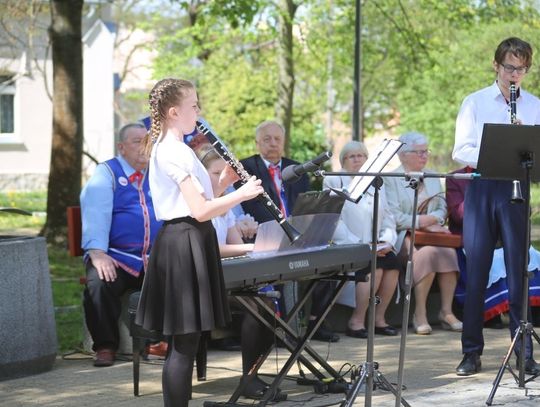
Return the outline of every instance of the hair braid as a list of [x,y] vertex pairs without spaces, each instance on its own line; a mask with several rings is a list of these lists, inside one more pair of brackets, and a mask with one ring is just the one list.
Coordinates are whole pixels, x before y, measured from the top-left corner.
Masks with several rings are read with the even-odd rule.
[[156,83],[151,91],[149,95],[149,103],[151,124],[150,129],[143,143],[144,154],[149,157],[154,144],[161,141],[160,137],[162,130],[162,125],[167,117],[167,110],[171,107],[179,104],[189,91],[195,88],[193,84],[186,80],[170,78],[166,78]]

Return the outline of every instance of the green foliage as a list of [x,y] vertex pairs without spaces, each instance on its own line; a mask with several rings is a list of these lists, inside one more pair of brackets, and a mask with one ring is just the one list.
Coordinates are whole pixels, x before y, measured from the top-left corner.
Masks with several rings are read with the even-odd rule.
[[[462,100],[468,94],[491,83],[494,77],[491,62],[494,50],[502,39],[512,35],[527,39],[536,50],[540,45],[540,14],[536,0],[379,0],[362,2],[362,41],[361,68],[362,124],[364,137],[383,131],[394,135],[407,130],[420,131],[429,135],[433,152],[432,165],[444,169],[453,167],[450,156],[453,145],[455,118]],[[152,46],[160,53],[153,66],[156,79],[171,75],[189,78],[197,82],[204,110],[203,114],[240,158],[254,153],[253,132],[259,121],[274,118],[278,83],[276,13],[276,1],[263,0],[171,1],[184,10],[184,14],[170,15],[157,8],[144,24],[156,31],[158,40]],[[294,23],[295,94],[291,138],[291,156],[299,160],[306,159],[328,147],[325,130],[329,113],[337,125],[350,127],[352,111],[355,4],[348,0],[305,0],[299,4]],[[524,83],[525,89],[540,95],[540,78],[534,65]]]
[[[435,164],[442,169],[453,167],[450,154],[453,148],[455,125],[455,121],[461,102],[467,94],[491,84],[496,77],[492,66],[493,56],[496,47],[502,39],[515,35],[525,39],[533,44],[540,44],[540,36],[537,29],[519,22],[501,22],[497,20],[492,22],[487,22],[479,26],[457,31],[454,42],[431,53],[437,63],[422,70],[412,73],[408,78],[406,84],[397,95],[397,102],[400,107],[401,119],[399,131],[417,130],[424,133],[430,137],[432,149],[435,153]],[[522,86],[534,94],[540,94],[540,86],[537,68],[533,66]]]

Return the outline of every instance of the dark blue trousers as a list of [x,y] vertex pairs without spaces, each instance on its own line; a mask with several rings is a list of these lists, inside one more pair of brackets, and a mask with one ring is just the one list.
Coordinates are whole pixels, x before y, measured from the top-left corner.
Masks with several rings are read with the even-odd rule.
[[[514,204],[510,202],[512,191],[512,181],[476,180],[471,181],[465,195],[463,240],[467,261],[467,280],[463,316],[462,349],[463,353],[475,352],[481,355],[484,347],[483,322],[484,298],[495,247],[498,237],[501,237],[503,244],[509,299],[510,332],[513,339],[521,318],[523,274],[525,270],[526,221],[529,222],[525,204]],[[526,358],[532,357],[532,345],[530,335],[526,341]],[[521,344],[517,343],[515,351],[519,352]],[[522,192],[525,197],[526,192],[522,182]]]

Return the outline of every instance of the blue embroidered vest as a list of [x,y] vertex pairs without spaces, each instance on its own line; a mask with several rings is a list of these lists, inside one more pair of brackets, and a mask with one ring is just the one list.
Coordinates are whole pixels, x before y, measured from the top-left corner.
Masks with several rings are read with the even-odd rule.
[[137,183],[131,184],[118,159],[114,158],[105,162],[113,175],[114,187],[113,212],[109,238],[109,245],[108,254],[119,262],[124,270],[133,275],[137,276],[146,266],[152,243],[162,223],[156,220],[149,190],[148,171],[144,175],[141,185],[136,188]]

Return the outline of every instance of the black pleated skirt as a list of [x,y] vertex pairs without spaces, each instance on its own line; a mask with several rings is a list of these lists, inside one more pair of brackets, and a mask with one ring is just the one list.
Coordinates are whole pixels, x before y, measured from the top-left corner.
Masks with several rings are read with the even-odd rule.
[[145,276],[135,322],[148,330],[159,331],[166,335],[177,335],[210,330],[225,326],[230,320],[230,316],[216,234],[211,221],[201,223],[190,217],[185,217],[165,222],[158,234],[152,248],[148,266]]

